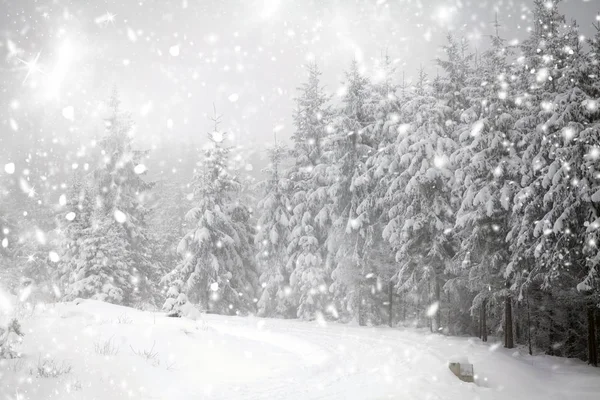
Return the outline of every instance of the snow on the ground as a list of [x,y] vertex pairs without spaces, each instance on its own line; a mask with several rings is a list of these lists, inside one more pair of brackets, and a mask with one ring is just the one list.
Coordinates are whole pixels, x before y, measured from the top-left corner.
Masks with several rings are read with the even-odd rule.
[[[598,399],[600,395],[600,371],[579,361],[544,356],[528,357],[514,350],[508,351],[496,343],[484,344],[477,339],[455,338],[408,329],[368,328],[328,323],[205,315],[199,320],[168,318],[160,313],[146,312],[88,300],[78,303],[64,303],[38,308],[22,321],[26,335],[20,347],[22,359],[0,361],[0,399],[196,399],[361,399],[462,399]],[[448,369],[447,361],[466,358],[474,364],[478,385],[460,382]]]

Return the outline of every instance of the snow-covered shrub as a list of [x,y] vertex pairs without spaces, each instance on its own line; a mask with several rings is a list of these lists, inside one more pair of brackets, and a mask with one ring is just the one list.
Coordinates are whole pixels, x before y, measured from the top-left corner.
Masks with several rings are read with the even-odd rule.
[[15,344],[14,336],[21,336],[25,335],[22,332],[21,327],[17,319],[11,319],[9,323],[4,326],[0,326],[0,359],[7,358],[18,358],[18,353],[14,349],[14,342]]
[[103,341],[99,341],[94,343],[94,351],[98,354],[104,356],[108,356],[115,355],[119,353],[119,348],[114,342],[112,337],[107,340]]
[[10,358],[14,358],[18,357],[18,353],[14,349],[14,345],[16,340],[23,335],[19,321],[14,316],[13,300],[9,294],[2,290],[0,286],[0,359]]
[[54,359],[50,358],[45,358],[43,359],[39,358],[37,364],[34,369],[30,370],[31,375],[35,375],[41,378],[57,378],[63,375],[69,374],[73,367],[64,361],[60,363]]

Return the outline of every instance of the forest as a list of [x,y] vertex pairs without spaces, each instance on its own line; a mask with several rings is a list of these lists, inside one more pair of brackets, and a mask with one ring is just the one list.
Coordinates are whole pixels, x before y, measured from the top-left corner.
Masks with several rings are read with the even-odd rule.
[[136,148],[131,132],[135,121],[121,105],[116,89],[108,98],[105,130],[72,169],[57,203],[45,198],[42,188],[47,176],[57,173],[51,163],[41,166],[3,162],[0,178],[0,285],[30,304],[92,299],[149,310],[161,310],[177,318],[197,312],[274,318],[350,322],[360,325],[419,326],[441,334],[502,338],[505,348],[523,347],[533,353],[579,358],[597,367],[600,330],[600,21],[592,38],[583,38],[576,23],[558,11],[557,1],[534,0],[534,26],[525,40],[515,44],[490,31],[486,51],[474,51],[458,33],[449,33],[440,58],[434,61],[437,74],[428,74],[424,66],[409,83],[391,55],[383,52],[371,77],[355,59],[344,72],[343,93],[335,99],[322,82],[320,66],[315,61],[305,64],[306,80],[296,89],[291,140],[275,137],[266,150],[269,162],[260,183],[247,178],[242,161],[227,136],[228,119],[215,108],[197,134],[206,136],[206,145],[193,151],[193,180],[183,175],[151,180],[145,162],[149,151]]

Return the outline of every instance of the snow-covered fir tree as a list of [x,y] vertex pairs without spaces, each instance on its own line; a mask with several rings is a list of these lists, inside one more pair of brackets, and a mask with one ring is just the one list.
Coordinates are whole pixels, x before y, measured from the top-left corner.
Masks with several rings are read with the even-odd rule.
[[294,116],[295,131],[292,136],[293,146],[290,153],[295,161],[287,173],[290,181],[292,194],[291,198],[292,214],[290,220],[290,232],[288,248],[287,271],[290,275],[290,283],[295,304],[297,304],[297,316],[304,319],[312,319],[319,315],[326,315],[330,317],[337,317],[337,311],[330,306],[328,288],[330,282],[329,271],[325,265],[326,253],[325,243],[330,222],[330,217],[325,206],[328,202],[327,191],[328,185],[327,166],[323,150],[332,131],[332,114],[328,104],[329,98],[320,82],[321,73],[314,62],[307,65],[308,79],[299,89]]
[[164,178],[155,183],[152,192],[152,198],[150,202],[151,211],[148,226],[150,236],[153,243],[152,254],[152,259],[155,265],[160,268],[161,276],[172,270],[179,261],[179,256],[177,253],[177,245],[185,230],[185,215],[190,207],[189,195],[188,191],[191,191],[186,184],[176,179]]
[[[456,276],[447,282],[447,287],[467,305],[473,315],[479,314],[479,335],[486,341],[489,329],[486,321],[490,320],[491,330],[501,329],[499,320],[488,319],[487,312],[488,306],[502,311],[503,300],[507,295],[504,275],[510,262],[508,244],[505,239],[510,225],[512,198],[517,187],[516,178],[520,162],[513,146],[513,138],[512,96],[509,80],[511,73],[507,58],[510,54],[505,41],[496,34],[491,36],[491,48],[484,53],[466,93],[467,107],[462,113],[457,135],[460,147],[452,156],[457,168],[455,174],[461,202],[456,214],[455,230],[460,240],[460,245],[452,273]],[[455,324],[462,323],[464,329],[464,321],[457,321],[458,315],[454,314]],[[503,315],[500,311],[491,315]]]
[[341,107],[337,115],[336,132],[332,135],[328,152],[331,185],[327,191],[331,202],[329,209],[332,220],[332,225],[328,238],[328,249],[333,264],[331,292],[343,315],[357,319],[360,325],[366,325],[368,310],[371,306],[364,295],[369,277],[374,276],[374,267],[368,260],[366,251],[371,238],[370,226],[371,220],[370,210],[364,209],[360,212],[359,207],[369,188],[369,179],[367,175],[366,159],[376,146],[372,137],[373,113],[374,108],[371,82],[361,73],[357,60],[353,60],[346,74],[345,91]]
[[[150,261],[151,250],[146,223],[148,211],[144,204],[144,197],[151,187],[142,177],[145,172],[145,166],[141,163],[145,153],[132,148],[132,122],[128,114],[121,111],[119,98],[115,89],[108,103],[109,115],[105,121],[106,133],[99,143],[103,158],[100,165],[90,176],[89,187],[84,190],[84,200],[94,195],[93,200],[85,200],[81,213],[91,213],[89,226],[85,227],[77,226],[72,229],[68,226],[64,228],[67,237],[68,245],[77,242],[65,255],[64,263],[71,268],[68,272],[62,271],[69,276],[64,295],[65,299],[89,298],[129,305],[154,302],[155,287],[158,276],[154,266]],[[76,216],[70,223],[78,224],[82,222]],[[93,204],[93,211],[88,210],[88,204]]]
[[176,249],[183,260],[162,280],[171,286],[168,291],[168,299],[163,308],[167,311],[172,312],[183,303],[181,292],[193,303],[197,303],[202,309],[218,313],[245,314],[254,310],[255,286],[257,278],[255,271],[248,267],[248,258],[252,258],[250,233],[247,229],[249,216],[246,208],[239,204],[241,185],[238,178],[228,168],[229,149],[225,145],[225,133],[219,130],[220,117],[214,114],[214,130],[207,135],[209,140],[204,149],[204,157],[198,164],[192,184],[194,207],[188,211],[185,218],[189,228]]
[[259,202],[257,211],[259,215],[256,241],[258,252],[257,256],[259,264],[262,293],[258,303],[258,315],[267,316],[296,317],[296,312],[289,281],[290,275],[287,270],[287,245],[289,241],[290,231],[289,227],[291,214],[290,187],[290,181],[282,175],[282,165],[287,153],[287,149],[276,142],[268,151],[270,164],[265,171],[269,178],[260,185],[263,195]]
[[[398,164],[395,149],[398,137],[404,133],[405,126],[401,122],[401,109],[411,95],[402,72],[402,82],[398,85],[395,61],[386,53],[377,63],[375,67],[376,73],[373,79],[370,101],[374,120],[369,128],[372,145],[365,163],[366,169],[362,178],[367,185],[357,210],[368,224],[365,248],[366,256],[372,261],[374,277],[368,279],[372,306],[368,318],[375,324],[382,320],[380,304],[387,303],[387,321],[392,326],[394,318],[394,298],[396,294],[395,282],[396,264],[390,245],[382,238],[383,229],[389,221],[388,212],[392,204],[387,194],[391,181],[395,178]],[[385,286],[386,294],[381,293]]]
[[439,308],[442,288],[445,282],[444,274],[454,253],[452,229],[454,223],[453,200],[453,168],[450,162],[450,156],[456,149],[456,143],[453,137],[453,110],[445,101],[435,98],[430,88],[422,87],[424,83],[419,83],[416,94],[403,106],[402,115],[408,125],[405,135],[399,136],[396,148],[396,156],[399,160],[399,169],[397,177],[391,182],[389,197],[394,199],[394,204],[389,210],[390,221],[386,226],[383,234],[396,251],[396,260],[399,264],[397,276],[399,291],[415,291],[420,299],[424,296],[427,303],[438,303],[434,306],[435,330],[441,327]]
[[[590,150],[599,145],[595,131],[588,128],[597,118],[596,111],[586,107],[591,98],[582,90],[589,78],[589,72],[585,72],[586,58],[580,43],[580,35],[576,25],[558,26],[549,33],[543,26],[538,28],[545,41],[541,55],[530,55],[528,59],[537,60],[541,73],[547,68],[550,72],[536,76],[534,87],[534,98],[540,102],[529,107],[530,118],[537,122],[536,129],[527,136],[528,145],[523,153],[523,188],[519,194],[515,210],[522,222],[515,227],[516,250],[525,249],[524,258],[529,256],[532,265],[522,283],[526,287],[531,286],[543,289],[547,298],[558,298],[568,302],[571,307],[584,311],[586,307],[594,307],[595,284],[587,285],[596,279],[596,263],[592,258],[597,252],[595,240],[589,238],[590,225],[596,218],[597,213],[592,197],[597,179],[590,170],[594,170],[588,159]],[[555,10],[551,7],[544,5],[544,25],[552,27],[565,19]],[[590,349],[589,358],[594,364],[598,361],[597,350]],[[556,327],[547,336],[547,342],[554,342]],[[589,329],[596,331],[593,317],[588,323]]]

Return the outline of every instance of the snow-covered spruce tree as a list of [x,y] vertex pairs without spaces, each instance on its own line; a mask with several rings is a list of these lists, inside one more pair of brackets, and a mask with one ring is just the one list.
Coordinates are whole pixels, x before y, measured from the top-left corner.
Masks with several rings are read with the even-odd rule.
[[591,97],[596,98],[600,97],[600,81],[597,79],[592,79],[600,76],[600,21],[593,24],[595,31],[594,36],[588,39],[589,51],[587,55],[588,59],[588,63],[587,70],[590,74],[591,82],[586,82],[585,90]]
[[[593,194],[598,186],[590,151],[600,144],[594,124],[598,117],[597,111],[588,107],[592,99],[582,90],[590,74],[585,69],[587,62],[579,41],[577,26],[573,25],[566,29],[558,31],[555,59],[561,57],[560,75],[556,74],[552,84],[542,95],[542,103],[537,111],[540,124],[531,140],[538,140],[535,152],[526,152],[523,160],[537,166],[537,171],[531,175],[524,189],[524,195],[520,198],[517,211],[529,219],[528,210],[532,210],[541,217],[528,227],[521,225],[519,234],[525,234],[535,262],[528,276],[529,281],[544,290],[547,297],[562,301],[576,315],[588,316],[588,337],[596,337],[594,315],[598,298],[596,282],[597,277],[595,256],[597,252],[596,241],[590,234],[595,230],[593,224],[598,216]],[[568,321],[561,321],[559,315],[551,309],[547,312],[551,325],[546,338],[548,353],[561,355],[562,349],[555,348],[554,343],[570,329]],[[594,365],[598,363],[597,344],[588,344],[588,361]]]
[[287,250],[288,257],[286,269],[290,275],[291,295],[297,307],[297,317],[304,319],[313,319],[319,315],[326,315],[337,318],[338,314],[334,307],[330,307],[330,298],[327,289],[331,280],[329,276],[330,272],[325,263],[326,253],[325,243],[330,222],[330,217],[325,206],[328,202],[327,193],[328,184],[327,167],[322,148],[332,131],[332,114],[328,104],[329,98],[320,82],[320,71],[315,63],[307,64],[308,79],[299,89],[294,115],[295,130],[292,136],[293,146],[290,152],[293,159],[293,164],[287,173],[290,182],[292,214],[290,218],[290,235]]
[[[539,296],[529,296],[530,291],[539,289],[539,285],[532,285],[532,278],[535,274],[531,271],[536,265],[532,244],[534,240],[531,227],[544,216],[539,204],[524,204],[524,199],[539,199],[540,195],[537,191],[535,185],[530,185],[541,166],[536,158],[543,135],[539,129],[543,122],[539,115],[540,106],[549,104],[544,99],[544,92],[551,88],[553,78],[549,76],[548,70],[558,66],[560,61],[556,53],[557,47],[561,42],[559,31],[564,23],[564,18],[556,8],[557,2],[549,2],[535,1],[533,13],[534,28],[529,36],[521,45],[521,55],[517,60],[513,74],[517,78],[512,86],[516,92],[515,104],[518,106],[513,113],[516,119],[514,144],[521,160],[518,183],[522,189],[515,195],[511,227],[506,239],[510,242],[511,262],[506,272],[507,286],[521,299],[535,298]],[[532,334],[538,339],[540,329],[532,333],[529,328],[528,339]],[[505,343],[510,338],[507,332]]]
[[[17,241],[17,237],[15,234],[15,224],[4,209],[0,207],[0,285],[6,289],[11,291],[15,289],[17,285],[17,270],[12,259],[13,257],[12,244]],[[4,199],[6,194],[0,185],[0,196]]]
[[385,197],[390,181],[394,176],[396,161],[393,152],[400,125],[400,109],[408,94],[403,84],[401,91],[395,81],[396,67],[387,53],[377,62],[368,101],[370,112],[374,117],[370,126],[365,129],[369,132],[371,145],[365,161],[365,167],[356,179],[362,180],[364,187],[356,211],[363,223],[365,231],[365,241],[363,245],[364,258],[368,259],[371,267],[365,278],[364,305],[368,322],[378,324],[383,321],[382,306],[387,303],[387,318],[389,325],[393,324],[394,283],[393,278],[396,272],[396,264],[389,244],[382,237],[383,226],[388,222]]
[[458,39],[450,33],[447,36],[447,43],[442,48],[446,58],[437,58],[435,63],[445,71],[445,76],[438,76],[434,88],[438,97],[452,110],[453,116],[453,122],[458,122],[469,105],[469,101],[474,89],[478,89],[472,86],[469,90],[469,84],[473,77],[473,55],[468,52],[468,45],[464,38]]
[[366,212],[360,213],[358,207],[367,194],[369,180],[366,174],[367,169],[365,162],[373,146],[370,127],[373,125],[372,90],[369,80],[360,72],[358,62],[354,59],[346,73],[346,92],[337,115],[336,131],[332,136],[328,150],[330,185],[328,192],[331,204],[329,208],[332,221],[332,226],[328,238],[328,251],[332,256],[333,265],[331,291],[337,304],[341,307],[343,315],[358,320],[359,325],[365,325],[367,321],[367,300],[363,293],[367,284],[367,276],[373,276],[373,266],[366,257],[369,240],[368,235],[370,215]]
[[[560,238],[559,244],[571,247],[568,228],[566,237],[560,231],[565,228],[556,219],[563,213],[553,214],[556,185],[563,185],[572,178],[568,170],[576,166],[564,164],[565,159],[556,155],[582,128],[570,124],[578,124],[572,113],[577,112],[572,104],[585,100],[575,75],[580,75],[582,53],[579,48],[579,36],[574,26],[569,27],[564,24],[564,18],[557,10],[557,2],[536,2],[534,13],[536,25],[530,37],[523,43],[518,75],[520,84],[517,88],[521,93],[516,101],[523,105],[515,127],[522,139],[516,144],[521,156],[520,183],[522,188],[515,197],[514,222],[508,237],[511,243],[512,263],[507,275],[514,273],[514,288],[520,292],[519,298],[529,295],[543,303],[556,301],[556,296],[564,295],[551,281],[557,270],[556,260],[551,261],[561,253],[560,249],[552,249],[556,239]],[[553,353],[558,331],[555,312],[551,307],[542,316],[533,335],[535,345]],[[539,296],[533,292],[543,289]]]
[[296,316],[296,312],[291,296],[291,288],[289,284],[289,274],[286,267],[287,263],[287,248],[290,232],[289,228],[291,204],[289,197],[290,181],[281,175],[281,165],[287,153],[287,149],[283,146],[276,143],[268,151],[270,164],[265,170],[268,175],[268,179],[260,184],[263,196],[258,205],[258,224],[259,228],[256,238],[258,252],[257,256],[259,265],[262,294],[258,302],[258,316],[277,316],[288,318]]
[[151,210],[148,226],[150,236],[154,245],[152,249],[152,259],[154,264],[159,268],[161,276],[163,276],[174,268],[180,260],[177,251],[177,245],[185,231],[185,215],[190,208],[190,202],[188,199],[188,185],[173,178],[163,178],[155,183],[152,193]]
[[[65,299],[69,300],[79,297],[96,299],[121,304],[132,305],[149,302],[153,303],[157,274],[149,259],[151,252],[146,223],[146,219],[148,211],[144,205],[144,196],[152,185],[142,179],[145,169],[141,163],[145,152],[133,150],[131,133],[132,123],[129,115],[121,111],[118,96],[115,90],[108,103],[110,115],[105,121],[106,133],[99,143],[103,156],[102,163],[93,173],[84,197],[93,196],[94,208],[90,218],[91,224],[83,230],[83,237],[68,237],[66,241],[77,241],[77,247],[72,248],[73,252],[66,257],[64,263],[72,267],[65,290]],[[75,228],[72,233],[69,227],[65,227],[67,234],[81,234],[80,228]],[[75,218],[72,223],[78,224],[79,220]]]
[[[259,296],[259,274],[256,259],[256,249],[255,238],[257,234],[257,221],[254,215],[254,210],[252,206],[258,203],[252,189],[255,184],[255,178],[248,173],[252,170],[252,165],[246,162],[250,155],[249,151],[242,145],[238,145],[231,150],[227,165],[232,174],[240,184],[240,189],[235,198],[225,209],[226,213],[231,216],[231,220],[240,239],[239,248],[239,254],[244,265],[239,274],[230,282],[233,287],[241,288],[244,292],[255,296]],[[255,305],[258,301],[258,297],[252,297],[253,306],[248,308],[251,312],[255,312]]]
[[71,274],[78,271],[80,262],[86,260],[81,260],[80,256],[83,250],[82,245],[85,238],[91,233],[92,223],[91,219],[94,209],[94,202],[95,200],[93,192],[89,187],[89,183],[83,174],[76,170],[73,174],[67,194],[65,207],[60,210],[57,217],[58,221],[57,224],[61,235],[60,250],[60,261],[57,270],[57,277],[62,293],[65,294],[71,280]]
[[234,274],[230,282],[231,287],[239,288],[238,296],[245,296],[244,303],[246,312],[255,312],[259,291],[259,274],[255,256],[256,250],[255,237],[257,233],[256,226],[256,221],[253,214],[253,209],[246,204],[251,204],[248,188],[252,181],[237,174],[237,179],[242,182],[242,192],[232,204],[226,208],[226,212],[231,216],[231,220],[240,240],[239,243],[239,252],[242,262],[242,268],[238,274]]
[[237,177],[228,170],[229,149],[223,145],[225,134],[219,130],[220,117],[215,114],[214,121],[214,130],[208,134],[209,141],[205,147],[203,160],[197,164],[192,185],[195,205],[186,215],[186,221],[189,229],[180,242],[177,250],[183,260],[162,281],[171,285],[164,308],[167,312],[177,312],[173,308],[182,305],[170,299],[177,297],[183,292],[192,303],[198,303],[201,308],[212,312],[233,314],[245,314],[253,310],[255,271],[248,270],[245,257],[251,257],[249,232],[244,229],[248,222],[247,209],[236,204],[239,200],[241,185]]
[[[447,34],[447,42],[442,48],[445,57],[437,58],[436,63],[443,70],[443,75],[438,75],[433,83],[433,94],[441,103],[449,108],[450,114],[446,124],[453,140],[458,141],[461,136],[471,129],[470,124],[477,119],[478,104],[473,107],[473,103],[477,102],[476,98],[480,96],[481,88],[481,65],[469,51],[467,43],[464,37],[458,38],[451,34]],[[452,290],[452,285],[447,286],[444,284],[441,289],[445,294],[446,301],[441,305],[439,302],[434,316],[439,329],[442,314],[446,314],[446,332],[464,332],[469,325],[469,316],[465,309],[469,306],[468,297],[464,291]],[[464,186],[457,180],[453,185],[449,200],[453,211],[457,209],[464,192]],[[444,272],[443,281],[453,276],[451,269],[454,263],[449,261]],[[454,244],[460,241],[458,232],[450,232],[448,227],[447,231]],[[453,157],[449,155],[451,165],[456,168],[456,163]]]
[[407,89],[403,84],[402,91],[402,100],[399,106],[396,134],[387,145],[382,144],[382,148],[372,157],[376,158],[372,163],[374,170],[373,175],[378,182],[377,187],[381,187],[377,191],[383,193],[379,196],[378,207],[381,211],[380,222],[383,228],[382,235],[386,243],[390,245],[393,251],[390,252],[395,265],[392,269],[392,300],[397,294],[402,300],[401,316],[406,317],[409,305],[421,303],[417,298],[417,289],[401,279],[401,269],[395,258],[396,249],[393,244],[397,238],[390,239],[393,230],[398,233],[400,220],[396,218],[397,210],[401,208],[406,200],[403,188],[406,183],[402,180],[406,177],[399,175],[402,171],[401,158],[397,151],[399,144],[407,145],[406,139],[411,142],[416,138],[412,135],[408,135],[413,110],[407,105],[419,96],[424,96],[430,90],[425,69],[421,66],[418,71],[416,81]]
[[[37,189],[43,181],[35,176],[29,175],[5,174],[0,180],[0,226],[0,267],[0,284],[14,293],[19,293],[25,286],[29,286],[27,292],[36,295],[26,301],[34,306],[37,301],[53,300],[52,281],[55,265],[48,259],[49,251],[55,251],[53,230],[55,226],[52,212],[47,197],[40,194]],[[26,162],[31,162],[31,156],[27,157]]]
[[[399,160],[398,173],[391,183],[387,196],[395,202],[388,212],[390,220],[382,234],[395,250],[396,261],[399,265],[397,276],[398,288],[399,292],[414,292],[417,296],[418,301],[441,302],[441,289],[444,284],[444,275],[448,262],[454,256],[454,246],[451,234],[453,225],[452,192],[454,178],[449,156],[456,151],[456,143],[452,137],[452,124],[447,123],[451,119],[453,110],[442,101],[433,96],[432,91],[424,82],[418,82],[414,96],[403,107],[401,116],[409,126],[403,129],[406,133],[399,135],[395,153]],[[441,327],[439,309],[435,313],[435,329]]]
[[[456,276],[447,282],[446,287],[452,291],[460,294],[466,288],[471,314],[479,313],[479,335],[485,342],[488,333],[487,320],[487,308],[492,306],[494,310],[501,310],[508,295],[504,275],[510,260],[508,244],[505,239],[510,227],[510,213],[519,165],[519,160],[513,145],[512,95],[509,80],[511,73],[507,60],[508,51],[506,43],[497,33],[491,37],[491,48],[484,53],[470,84],[463,91],[468,103],[462,114],[457,134],[459,149],[451,156],[456,166],[456,186],[460,192],[461,202],[456,214],[455,231],[460,239],[460,247],[451,271]],[[501,320],[490,320],[492,330],[499,329]],[[467,327],[463,321],[463,327],[456,327],[455,331],[465,331]],[[502,315],[499,311],[491,315]]]
[[[583,104],[585,113],[592,122],[579,134],[579,145],[584,145],[586,165],[580,168],[593,193],[589,200],[591,204],[590,216],[589,220],[595,219],[588,224],[586,241],[588,254],[586,261],[587,270],[585,277],[577,286],[577,290],[588,297],[587,311],[588,333],[587,337],[588,351],[588,362],[596,366],[598,362],[598,348],[600,341],[597,336],[594,342],[594,333],[599,334],[598,324],[600,317],[598,310],[600,306],[600,251],[598,245],[600,241],[600,187],[599,183],[600,175],[598,164],[600,157],[600,145],[597,140],[600,136],[600,83],[598,79],[600,75],[600,22],[593,25],[596,30],[595,36],[589,40],[590,48],[586,72],[589,79],[582,83],[591,98]],[[593,326],[591,322],[596,319],[596,332],[593,331]],[[594,310],[593,304],[597,304]],[[594,344],[596,348],[594,353]]]

